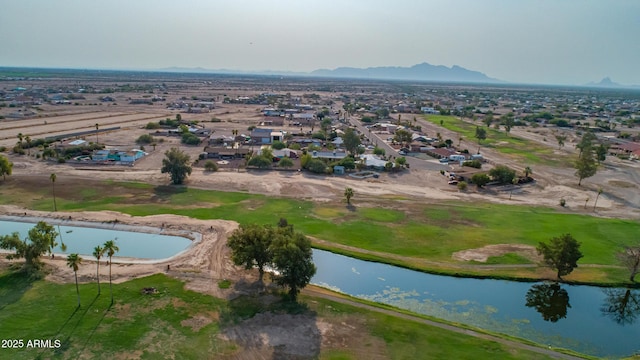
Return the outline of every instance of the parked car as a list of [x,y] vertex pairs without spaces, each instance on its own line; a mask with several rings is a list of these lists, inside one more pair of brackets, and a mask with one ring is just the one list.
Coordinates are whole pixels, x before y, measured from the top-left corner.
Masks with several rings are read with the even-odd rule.
[[443,164],[448,164],[448,159],[446,158],[441,158],[440,157],[439,162]]

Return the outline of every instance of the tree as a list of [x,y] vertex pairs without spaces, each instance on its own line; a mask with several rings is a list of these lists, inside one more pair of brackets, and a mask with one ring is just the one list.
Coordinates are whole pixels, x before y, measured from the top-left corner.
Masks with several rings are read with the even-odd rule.
[[288,168],[286,169],[293,167],[294,165],[293,161],[289,158],[288,157],[284,157],[278,162],[278,166],[285,168]]
[[55,173],[51,173],[53,174],[50,174],[50,180],[52,183],[52,192],[54,204],[54,212],[58,211],[57,210],[56,198],[55,193],[55,184],[57,177]]
[[630,247],[625,247],[622,251],[617,254],[618,260],[629,270],[630,274],[629,280],[632,282],[635,282],[635,277],[640,270],[640,246],[632,246]]
[[531,168],[532,167],[526,166],[524,170],[524,174],[526,179],[529,179],[529,177],[533,172]]
[[567,136],[563,135],[556,135],[555,137],[557,141],[558,145],[558,149],[559,149],[565,145],[565,142],[567,138]]
[[515,188],[515,186],[519,184],[519,179],[516,177],[514,177],[512,181],[512,185],[510,193],[509,200],[511,200],[513,191]]
[[82,261],[82,258],[76,253],[74,253],[67,256],[67,266],[73,269],[75,277],[76,289],[77,293],[78,307],[82,306],[81,305],[79,291],[78,283],[77,272]]
[[479,145],[477,153],[479,154],[480,152],[480,147],[481,141],[485,140],[487,138],[487,134],[486,129],[485,129],[481,127],[477,126],[475,132],[475,138],[478,139],[478,143]]
[[99,124],[97,123],[95,124],[96,134],[96,144],[100,143],[99,142],[98,140],[99,140],[98,136],[99,130]]
[[266,157],[262,155],[260,156],[254,156],[248,161],[247,165],[257,167],[261,169],[269,168],[272,164],[272,159],[270,158],[266,158]]
[[605,144],[601,144],[596,148],[595,149],[595,153],[596,159],[599,165],[602,162],[606,160],[606,156],[608,151],[608,146],[604,145]]
[[350,205],[350,200],[354,195],[354,191],[351,187],[347,187],[344,192],[344,196],[348,204]]
[[594,202],[593,210],[595,211],[597,203],[599,197],[602,193],[603,191],[602,187],[599,187],[598,189],[596,198]]
[[511,111],[501,117],[506,134],[509,135],[510,131],[513,127],[515,124],[514,115]]
[[169,173],[173,184],[178,185],[183,183],[187,176],[191,174],[192,170],[191,166],[189,165],[190,159],[189,155],[188,155],[176,148],[172,148],[165,152],[165,159],[162,160],[163,165],[161,169],[161,173]]
[[110,240],[106,242],[105,242],[103,251],[106,253],[109,258],[109,283],[111,299],[111,304],[113,304],[112,279],[112,270],[111,272],[112,264],[112,258],[115,253],[119,251],[119,247],[115,244],[115,240]]
[[226,244],[231,248],[231,258],[235,265],[244,265],[245,269],[251,269],[257,266],[259,273],[259,282],[263,283],[264,268],[271,263],[272,256],[270,247],[274,237],[276,235],[275,231],[271,226],[265,225],[250,224],[248,225],[242,225],[232,233]]
[[0,248],[7,250],[15,250],[15,254],[6,255],[8,259],[24,258],[25,262],[24,269],[30,273],[36,273],[42,268],[42,264],[39,259],[41,255],[52,250],[57,244],[55,240],[58,235],[53,226],[41,221],[36,224],[33,228],[29,230],[27,238],[22,241],[16,231],[10,235],[0,236]]
[[294,232],[292,227],[279,229],[279,236],[276,236],[270,248],[273,255],[273,264],[278,273],[274,280],[278,285],[289,288],[289,296],[291,300],[295,302],[299,291],[307,285],[316,272],[316,267],[312,260],[312,254],[311,243],[309,239],[300,233]]
[[477,188],[481,188],[485,185],[490,181],[490,179],[488,175],[484,173],[477,173],[471,176],[471,182],[475,184]]
[[401,130],[396,130],[394,137],[394,141],[399,143],[403,145],[406,145],[412,142],[412,134],[409,130],[399,129]]
[[344,135],[342,137],[344,144],[344,145],[346,149],[350,154],[355,155],[359,146],[361,143],[360,139],[353,129],[352,128],[348,128],[344,131]]
[[570,234],[565,234],[559,237],[553,237],[549,243],[540,242],[537,247],[537,252],[544,257],[544,263],[557,271],[557,276],[560,280],[562,276],[570,274],[574,268],[578,267],[577,262],[584,255],[579,251],[580,243],[575,240]]
[[561,319],[566,317],[567,313],[567,309],[571,307],[569,301],[569,297],[568,292],[557,283],[545,284],[537,284],[532,286],[526,295],[526,306],[535,308],[542,316],[545,321],[556,322]]
[[97,266],[97,277],[98,291],[98,295],[102,294],[101,293],[100,283],[99,272],[100,260],[103,255],[104,255],[105,249],[99,245],[94,248],[94,250],[92,254],[97,260],[96,262]]
[[376,155],[380,156],[384,156],[386,152],[384,148],[381,148],[377,146],[375,148],[374,146],[373,153]]
[[579,186],[581,185],[581,181],[586,178],[590,177],[596,174],[597,168],[596,159],[595,161],[593,147],[591,141],[591,137],[587,135],[590,134],[593,136],[591,133],[585,133],[581,141],[577,146],[580,150],[578,159],[575,164],[576,171],[575,175],[579,177]]
[[19,134],[18,132],[17,139],[18,137],[20,147],[22,147],[22,143],[24,138],[24,135],[20,132]]
[[493,180],[498,182],[502,184],[512,184],[513,180],[516,176],[516,172],[508,167],[504,165],[498,165],[489,171],[489,175]]
[[7,157],[0,155],[0,175],[4,176],[3,177],[3,180],[6,180],[6,175],[11,175],[12,171],[13,163],[9,161]]

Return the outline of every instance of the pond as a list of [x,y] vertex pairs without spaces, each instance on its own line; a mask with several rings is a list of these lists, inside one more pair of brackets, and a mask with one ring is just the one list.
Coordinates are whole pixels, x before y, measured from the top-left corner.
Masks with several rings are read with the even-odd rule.
[[[68,221],[57,222],[50,220],[45,220],[50,224],[61,234],[57,239],[58,246],[53,250],[54,254],[65,254],[76,253],[90,257],[95,246],[102,245],[109,240],[115,240],[119,250],[114,257],[126,257],[152,260],[158,260],[172,257],[187,249],[192,244],[191,240],[181,236],[163,235],[161,229],[145,227],[137,227],[111,223],[81,223],[71,222],[74,226],[67,225]],[[32,222],[27,222],[0,220],[0,235],[7,235],[17,231],[21,238],[25,238],[29,230],[36,225]],[[62,241],[67,247],[66,252],[62,251],[61,246]]]
[[320,250],[314,250],[314,261],[318,270],[311,283],[360,298],[391,305],[414,312],[526,339],[542,344],[569,349],[594,356],[621,357],[640,352],[640,290],[630,290],[623,288],[608,289],[590,286],[574,286],[550,283],[531,283],[497,280],[460,278],[428,274],[379,263],[367,262]]

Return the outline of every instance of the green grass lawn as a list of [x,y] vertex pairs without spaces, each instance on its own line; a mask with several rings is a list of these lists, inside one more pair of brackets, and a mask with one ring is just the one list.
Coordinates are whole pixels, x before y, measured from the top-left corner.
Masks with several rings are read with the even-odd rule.
[[[21,349],[0,349],[0,358],[7,359],[133,358],[152,359],[202,359],[232,356],[239,348],[238,344],[220,339],[218,335],[228,326],[236,325],[260,312],[267,311],[312,315],[337,328],[345,324],[359,324],[354,334],[342,334],[348,338],[355,337],[354,345],[346,347],[337,342],[324,348],[318,355],[320,359],[359,359],[367,355],[379,354],[388,359],[414,359],[417,353],[424,359],[454,358],[465,359],[541,359],[546,357],[531,352],[485,340],[444,330],[408,320],[327,300],[303,296],[304,304],[292,306],[281,302],[266,304],[257,298],[245,296],[230,302],[184,289],[184,283],[160,274],[137,279],[113,286],[115,302],[112,307],[107,283],[98,297],[96,284],[80,284],[82,307],[76,308],[76,292],[74,284],[56,284],[42,280],[30,281],[21,273],[3,272],[0,278],[0,339],[23,339],[25,346]],[[60,340],[60,348],[26,348],[27,341],[32,339]],[[158,294],[141,294],[144,287],[156,287]]]
[[[582,244],[583,257],[580,264],[617,265],[616,253],[625,245],[632,245],[640,229],[640,223],[630,220],[601,218],[592,216],[563,213],[561,209],[510,205],[448,202],[425,204],[403,200],[381,199],[370,204],[349,209],[342,203],[316,203],[309,201],[243,193],[236,193],[167,186],[153,187],[146,184],[103,182],[77,184],[73,191],[57,196],[58,209],[62,211],[93,210],[114,210],[137,216],[171,213],[201,219],[227,219],[242,223],[276,224],[280,218],[285,218],[299,230],[307,235],[334,243],[411,258],[450,264],[449,270],[457,264],[450,256],[457,251],[478,248],[492,244],[527,244],[533,246],[568,232]],[[19,187],[0,187],[0,203],[18,205],[39,210],[52,210],[52,200],[47,194],[48,189],[27,192]],[[603,270],[596,277],[595,282],[623,282],[624,277],[618,278],[620,271]],[[411,260],[394,263],[424,270],[435,270],[430,266]],[[521,262],[510,257],[498,257],[492,260],[494,264]]]
[[[504,131],[500,131],[492,128],[488,128],[482,124],[487,131],[487,139],[481,142],[480,152],[484,148],[490,148],[521,162],[526,166],[535,165],[564,166],[572,166],[572,159],[566,156],[554,154],[552,147],[547,146],[511,135],[507,135]],[[442,120],[442,127],[455,132],[463,136],[463,138],[469,141],[476,142],[475,133],[476,125],[461,120],[455,116],[433,115],[424,115],[423,117],[428,121],[439,126]],[[467,149],[473,153],[478,149]],[[452,139],[456,145],[458,139]]]

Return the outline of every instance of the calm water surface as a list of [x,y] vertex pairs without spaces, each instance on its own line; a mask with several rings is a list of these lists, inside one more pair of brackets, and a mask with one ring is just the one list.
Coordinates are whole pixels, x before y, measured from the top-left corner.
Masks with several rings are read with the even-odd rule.
[[571,349],[591,355],[618,357],[630,355],[640,351],[640,290],[606,289],[589,286],[574,286],[545,283],[529,283],[484,279],[468,279],[427,274],[383,264],[363,261],[320,250],[314,250],[314,261],[318,269],[312,283],[365,299],[388,304],[415,312],[466,324],[531,340],[543,344]]
[[[57,254],[64,254],[77,253],[81,255],[91,256],[95,246],[102,245],[109,240],[115,240],[120,250],[115,257],[129,257],[145,259],[163,259],[171,257],[185,250],[191,245],[192,241],[183,237],[141,232],[125,231],[109,229],[82,227],[75,226],[53,225],[60,234],[57,240],[58,245],[53,252]],[[34,227],[35,223],[8,221],[0,221],[0,235],[7,235],[17,231],[23,240],[30,229]],[[67,251],[63,252],[61,248],[61,241],[67,245]]]

